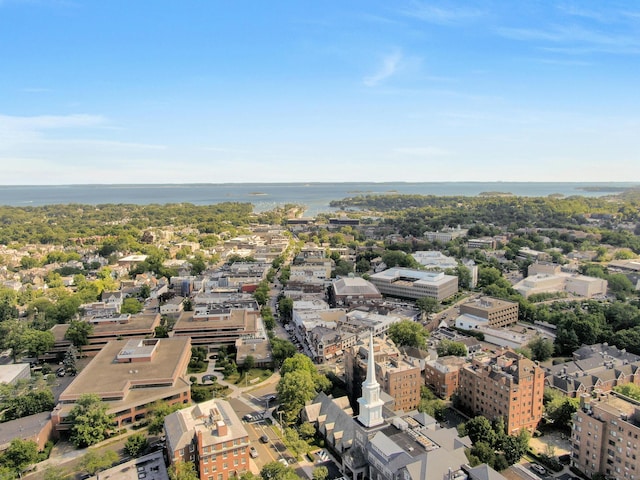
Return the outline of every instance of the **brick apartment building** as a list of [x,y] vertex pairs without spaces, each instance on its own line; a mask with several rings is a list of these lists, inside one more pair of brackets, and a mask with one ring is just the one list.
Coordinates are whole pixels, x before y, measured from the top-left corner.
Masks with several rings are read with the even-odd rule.
[[236,477],[249,470],[249,450],[250,444],[248,434],[241,421],[228,402],[215,399],[172,413],[165,418],[165,426],[167,449],[170,464],[192,461],[201,480],[226,480]]
[[640,403],[631,400],[627,401],[614,394],[603,394],[592,402],[591,395],[582,395],[581,400],[581,407],[575,414],[572,435],[572,464],[589,478],[599,472],[610,478],[635,480],[640,478],[640,456],[638,452],[640,429]]
[[450,399],[453,394],[456,393],[460,385],[460,369],[464,366],[467,361],[463,358],[454,356],[445,356],[432,361],[425,362],[425,384],[438,396],[446,400]]
[[[423,384],[420,367],[413,363],[412,359],[401,354],[395,345],[388,339],[374,338],[374,349],[375,373],[376,379],[382,390],[394,399],[394,409],[406,411],[416,409],[420,401],[420,388]],[[355,345],[345,351],[345,376],[350,398],[355,399],[361,396],[361,384],[366,377],[368,358],[370,349],[368,340]]]
[[544,371],[538,364],[510,350],[507,350],[491,358],[476,358],[460,370],[460,399],[462,407],[476,415],[482,415],[492,420],[502,416],[509,434],[516,433],[524,428],[531,432],[535,430],[542,417],[542,405],[544,385]]

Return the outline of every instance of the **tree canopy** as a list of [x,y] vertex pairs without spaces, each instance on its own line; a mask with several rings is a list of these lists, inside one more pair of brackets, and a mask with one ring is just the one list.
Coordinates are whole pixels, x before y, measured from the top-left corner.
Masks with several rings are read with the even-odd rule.
[[426,340],[428,337],[428,332],[421,324],[410,320],[402,320],[402,321],[394,323],[389,327],[388,334],[397,346],[406,346],[420,348],[424,349],[426,346]]

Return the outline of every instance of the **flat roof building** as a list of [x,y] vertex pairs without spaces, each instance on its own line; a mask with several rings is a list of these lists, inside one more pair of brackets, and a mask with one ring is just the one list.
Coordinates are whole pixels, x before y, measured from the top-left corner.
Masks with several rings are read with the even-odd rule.
[[397,297],[415,299],[426,297],[434,298],[440,301],[444,300],[454,295],[458,290],[458,278],[441,272],[422,271],[403,268],[391,268],[371,275],[370,280],[378,289],[382,294]]
[[72,426],[64,421],[78,399],[85,394],[95,394],[108,405],[107,412],[115,415],[115,421],[119,427],[142,419],[146,415],[148,406],[155,401],[163,400],[171,404],[190,402],[190,384],[185,378],[187,368],[191,355],[191,343],[189,338],[166,338],[164,339],[147,339],[109,342],[78,375],[59,397],[59,402],[52,414],[54,425],[58,431],[67,430]]

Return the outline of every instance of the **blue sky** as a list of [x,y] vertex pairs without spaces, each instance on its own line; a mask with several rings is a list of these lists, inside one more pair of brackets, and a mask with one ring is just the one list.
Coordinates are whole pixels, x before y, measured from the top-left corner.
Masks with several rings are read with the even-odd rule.
[[426,1],[410,0],[244,1],[0,0],[0,184],[150,183],[312,181],[640,181],[640,3],[633,1]]

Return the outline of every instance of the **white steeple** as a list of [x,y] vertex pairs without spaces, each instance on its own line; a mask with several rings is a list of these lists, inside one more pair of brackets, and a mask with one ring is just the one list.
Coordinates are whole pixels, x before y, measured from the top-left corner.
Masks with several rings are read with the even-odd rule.
[[358,419],[365,427],[371,427],[379,425],[383,423],[382,408],[384,403],[380,398],[380,387],[376,379],[375,373],[374,350],[373,334],[371,330],[370,335],[369,351],[367,362],[367,374],[366,379],[362,386],[362,396],[357,400],[360,405]]

